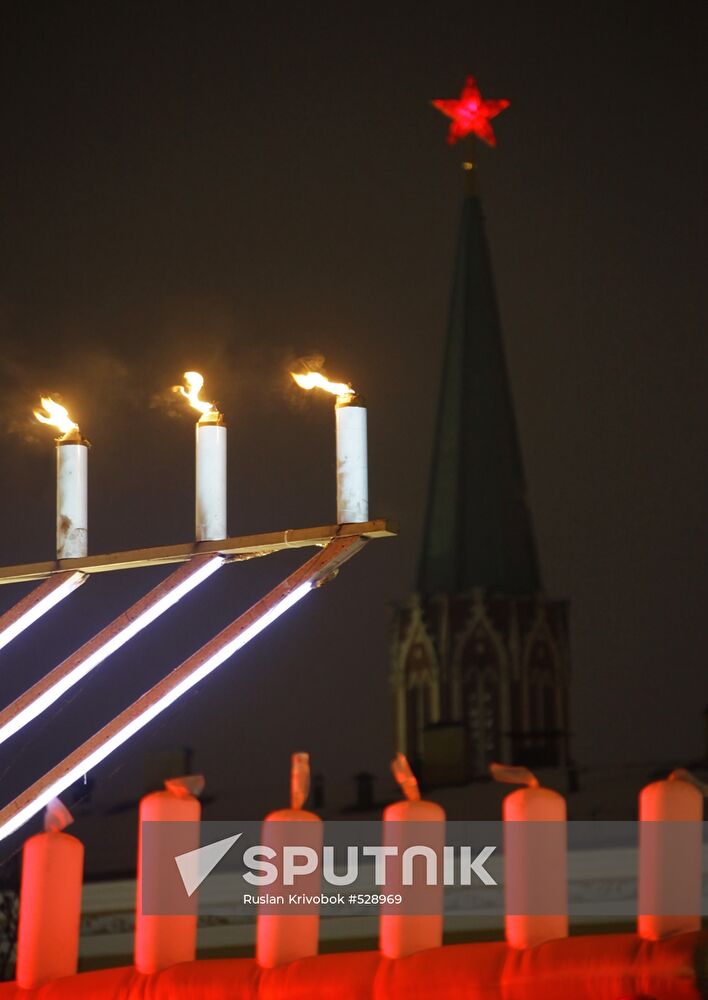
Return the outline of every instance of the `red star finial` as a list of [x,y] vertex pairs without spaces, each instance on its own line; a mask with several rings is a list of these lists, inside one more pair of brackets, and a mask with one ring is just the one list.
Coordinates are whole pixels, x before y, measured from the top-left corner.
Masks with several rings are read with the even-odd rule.
[[449,128],[447,140],[451,145],[470,134],[474,134],[491,146],[496,146],[496,139],[489,121],[509,106],[509,100],[483,100],[474,77],[468,76],[458,99],[431,101],[432,105],[438,109],[452,120]]

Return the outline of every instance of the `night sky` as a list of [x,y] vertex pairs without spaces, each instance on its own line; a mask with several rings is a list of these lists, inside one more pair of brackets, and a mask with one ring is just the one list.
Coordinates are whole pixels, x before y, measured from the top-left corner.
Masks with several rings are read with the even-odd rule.
[[[484,96],[512,101],[495,125],[499,147],[480,156],[481,183],[522,447],[546,591],[572,600],[572,749],[577,761],[685,761],[703,754],[702,711],[705,701],[705,258],[702,4],[674,3],[198,4],[15,3],[4,8],[1,35],[0,290],[3,485],[1,563],[51,559],[54,545],[53,435],[30,418],[40,390],[61,394],[90,440],[90,551],[95,552],[190,540],[193,529],[193,418],[164,399],[185,368],[202,370],[230,425],[230,532],[235,534],[331,523],[334,519],[334,440],[331,402],[295,390],[286,374],[294,358],[319,353],[334,377],[352,381],[369,403],[371,511],[400,521],[400,539],[372,542],[339,576],[136,738],[94,774],[117,803],[138,793],[147,750],[189,744],[215,798],[240,803],[242,816],[285,803],[290,751],[308,749],[334,795],[353,797],[353,773],[369,769],[385,791],[393,737],[388,694],[388,626],[391,602],[407,597],[415,579],[462,184],[458,153],[445,146],[446,121],[428,105],[432,97],[456,97],[466,73],[475,73]],[[64,707],[1,750],[3,803],[112,715],[278,581],[304,554],[290,553],[225,569],[98,672]],[[4,704],[149,588],[165,571],[134,571],[97,578],[1,655]],[[0,590],[0,611],[25,590]]]

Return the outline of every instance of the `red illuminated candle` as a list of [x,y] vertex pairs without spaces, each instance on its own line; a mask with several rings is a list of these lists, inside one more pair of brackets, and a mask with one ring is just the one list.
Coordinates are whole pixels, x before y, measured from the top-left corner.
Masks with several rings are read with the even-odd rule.
[[413,893],[407,892],[405,886],[398,886],[388,879],[380,891],[388,894],[400,892],[408,898],[410,908],[413,898],[427,913],[410,913],[382,912],[379,927],[380,952],[387,958],[398,958],[441,945],[443,932],[443,891],[442,864],[445,835],[445,812],[438,804],[421,799],[418,783],[405,756],[399,752],[392,762],[392,772],[406,798],[386,807],[383,816],[383,847],[397,849],[397,866],[407,848],[420,845],[433,850],[437,858],[437,884],[421,889],[415,888]]
[[655,941],[676,934],[701,930],[702,832],[704,790],[686,771],[676,770],[665,780],[651,783],[642,789],[639,799],[639,910],[637,933],[642,938]]
[[567,892],[567,812],[564,798],[553,790],[541,787],[533,774],[525,768],[493,764],[489,768],[496,781],[527,785],[505,796],[503,803],[506,925],[506,940],[511,947],[522,949],[536,946],[546,941],[568,937]]
[[17,985],[27,989],[37,987],[48,981],[75,974],[77,970],[84,849],[81,841],[61,831],[72,821],[71,815],[58,799],[48,804],[45,816],[45,831],[28,839],[24,845],[21,883],[16,972]]
[[[199,849],[199,824],[201,817],[201,805],[197,797],[203,791],[204,779],[200,774],[166,780],[164,790],[145,795],[140,802],[139,819],[139,840],[134,948],[135,967],[142,973],[153,973],[180,962],[193,961],[196,955],[197,912],[185,914],[159,914],[143,913],[143,892],[145,881],[153,875],[144,870],[143,823],[162,823],[164,827],[154,827],[151,833],[164,841],[164,855],[168,862],[177,854]],[[173,831],[168,824],[185,822],[185,836],[179,837],[179,848]]]
[[[262,831],[262,843],[275,851],[280,862],[282,882],[282,858],[284,846],[293,846],[293,841],[315,852],[321,859],[323,835],[323,823],[317,815],[302,808],[309,793],[310,778],[309,755],[305,753],[293,753],[291,760],[291,808],[271,812],[264,820]],[[295,913],[268,913],[269,907],[262,907],[257,916],[256,959],[260,967],[273,968],[300,959],[316,955],[318,951],[319,927],[319,912]],[[294,890],[298,893],[316,895],[320,890],[320,877],[319,868],[308,875],[299,876],[297,887],[285,885],[270,886],[268,891],[274,895]]]

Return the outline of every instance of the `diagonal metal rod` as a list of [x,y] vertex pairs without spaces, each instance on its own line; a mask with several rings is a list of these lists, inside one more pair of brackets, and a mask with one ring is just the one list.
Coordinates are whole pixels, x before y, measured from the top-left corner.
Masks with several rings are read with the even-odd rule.
[[84,573],[77,571],[66,571],[55,574],[47,579],[8,610],[0,616],[0,650],[4,647],[76,589],[88,578]]
[[101,663],[215,572],[225,562],[221,556],[202,555],[181,566],[61,663],[50,671],[0,713],[0,745],[38,716]]
[[218,541],[196,542],[131,550],[64,560],[0,567],[0,585],[44,579],[62,571],[73,570],[89,574],[183,562],[198,554],[218,554],[234,559],[262,556],[281,550],[299,547],[322,547],[336,538],[363,536],[367,538],[391,537],[397,534],[397,524],[385,518],[366,522],[293,529],[228,538]]
[[49,802],[99,763],[274,621],[313,589],[333,576],[342,564],[363,548],[367,539],[358,535],[335,540],[313,557],[180,665],[0,811],[0,841],[17,830]]

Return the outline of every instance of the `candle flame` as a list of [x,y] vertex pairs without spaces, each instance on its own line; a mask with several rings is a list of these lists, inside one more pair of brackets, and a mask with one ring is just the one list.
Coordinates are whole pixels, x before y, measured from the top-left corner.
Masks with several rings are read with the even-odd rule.
[[355,394],[353,389],[350,384],[332,382],[325,377],[321,372],[310,371],[303,374],[290,373],[297,385],[306,390],[310,390],[314,388],[318,388],[339,397],[349,397]]
[[218,422],[221,415],[215,405],[200,398],[200,394],[204,384],[204,378],[200,373],[193,371],[186,371],[183,375],[186,386],[175,386],[174,390],[184,396],[192,407],[201,414],[200,422]]
[[310,785],[310,773],[309,754],[301,752],[299,753],[293,753],[291,757],[291,779],[290,783],[291,793],[291,808],[295,810],[301,810],[308,796]]
[[40,401],[41,409],[35,409],[33,412],[36,419],[40,422],[54,427],[61,432],[62,437],[66,438],[74,434],[79,435],[79,426],[70,417],[66,408],[50,397],[43,396]]
[[418,801],[421,797],[418,782],[411,768],[407,758],[403,753],[397,752],[391,763],[391,767],[394,778],[400,787],[405,797],[408,801]]
[[539,782],[535,775],[528,769],[522,766],[518,766],[506,765],[493,762],[488,766],[493,780],[501,783],[518,784],[525,785],[531,788],[535,788],[539,787]]

